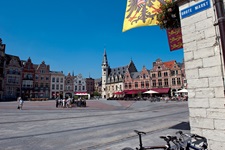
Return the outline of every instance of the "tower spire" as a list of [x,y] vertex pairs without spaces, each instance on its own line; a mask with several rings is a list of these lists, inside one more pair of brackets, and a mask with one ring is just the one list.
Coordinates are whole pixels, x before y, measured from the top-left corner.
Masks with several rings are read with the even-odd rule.
[[104,49],[103,61],[102,64],[108,64],[107,58],[106,49]]

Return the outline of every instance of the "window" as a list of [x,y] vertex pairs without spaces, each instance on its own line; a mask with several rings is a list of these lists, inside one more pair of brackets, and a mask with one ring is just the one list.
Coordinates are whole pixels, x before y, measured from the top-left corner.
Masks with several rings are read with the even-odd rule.
[[38,76],[37,74],[35,77],[37,81],[39,77]]
[[135,82],[135,88],[138,88],[138,82]]
[[162,87],[162,79],[159,79],[158,82],[158,86],[161,87]]
[[59,78],[57,76],[56,81],[58,84],[59,82]]
[[55,85],[53,83],[52,85],[52,90],[56,89],[55,88]]
[[56,90],[59,90],[59,85],[57,83],[56,87]]
[[149,81],[147,81],[145,82],[146,88],[149,88]]
[[152,78],[155,78],[155,74],[152,74]]
[[63,83],[63,78],[62,79],[61,77],[60,82]]
[[52,81],[53,82],[55,82],[55,78],[53,76]]
[[175,71],[172,70],[171,72],[171,76],[174,76],[175,75]]
[[180,78],[177,78],[177,85],[180,85],[181,83],[181,82]]
[[164,72],[164,76],[167,77],[168,76],[168,72]]
[[164,79],[164,86],[167,87],[168,87],[168,79]]
[[158,77],[161,77],[161,71],[158,72]]
[[152,80],[152,86],[155,87],[156,87],[156,80]]
[[132,84],[130,82],[129,84],[129,89],[133,88],[132,87]]
[[22,87],[27,88],[32,88],[33,86],[33,81],[27,80],[23,80],[22,83]]
[[175,78],[172,78],[172,85],[176,85],[176,83]]
[[128,87],[128,84],[126,82],[125,84],[125,89],[129,88]]
[[46,87],[48,88],[49,86],[47,82],[45,86]]
[[38,82],[35,82],[35,87],[38,87]]
[[60,90],[63,90],[63,85],[60,85]]
[[15,76],[8,76],[7,79],[7,83],[9,83],[18,84],[19,82],[19,78]]
[[141,88],[144,88],[144,82],[142,80],[141,84]]
[[14,80],[12,76],[8,76],[8,83],[14,83]]
[[46,77],[46,80],[49,80],[49,77]]
[[85,86],[82,86],[82,90],[84,91],[85,90]]

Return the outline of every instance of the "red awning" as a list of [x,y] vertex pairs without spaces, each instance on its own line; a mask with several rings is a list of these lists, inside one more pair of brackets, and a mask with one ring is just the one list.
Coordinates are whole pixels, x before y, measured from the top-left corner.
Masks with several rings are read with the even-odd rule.
[[153,90],[159,93],[163,93],[161,94],[165,93],[164,94],[169,92],[170,88],[153,88],[150,90]]
[[124,94],[124,92],[114,92],[115,95],[120,95]]
[[142,93],[148,90],[146,89],[137,89],[135,90],[124,90],[124,93],[127,94],[135,94]]

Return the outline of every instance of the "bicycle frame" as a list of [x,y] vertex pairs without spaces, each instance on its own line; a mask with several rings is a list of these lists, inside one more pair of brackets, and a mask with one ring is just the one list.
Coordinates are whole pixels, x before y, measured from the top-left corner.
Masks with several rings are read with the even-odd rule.
[[168,141],[167,144],[168,145],[158,146],[143,146],[142,139],[142,134],[147,134],[144,132],[140,132],[142,131],[133,130],[138,134],[139,138],[139,147],[141,148],[136,148],[136,150],[145,150],[152,149],[156,149],[161,150],[159,149],[164,150],[170,150],[170,145]]

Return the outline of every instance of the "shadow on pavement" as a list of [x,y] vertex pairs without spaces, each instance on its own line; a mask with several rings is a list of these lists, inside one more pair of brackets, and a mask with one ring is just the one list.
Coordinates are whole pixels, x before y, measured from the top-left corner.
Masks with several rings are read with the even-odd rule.
[[171,127],[170,128],[170,129],[183,130],[190,130],[190,126],[189,122],[182,122],[178,124]]

